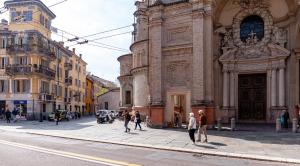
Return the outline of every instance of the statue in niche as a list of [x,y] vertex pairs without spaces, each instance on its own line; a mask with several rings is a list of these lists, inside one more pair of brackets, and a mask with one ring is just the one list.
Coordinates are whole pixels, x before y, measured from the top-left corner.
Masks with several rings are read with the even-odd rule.
[[233,41],[232,33],[232,29],[227,30],[225,31],[222,45],[224,47],[233,47],[234,46]]
[[281,28],[275,27],[274,27],[272,31],[272,38],[271,36],[272,43],[279,45],[283,47],[285,47],[285,45],[287,42],[287,31]]

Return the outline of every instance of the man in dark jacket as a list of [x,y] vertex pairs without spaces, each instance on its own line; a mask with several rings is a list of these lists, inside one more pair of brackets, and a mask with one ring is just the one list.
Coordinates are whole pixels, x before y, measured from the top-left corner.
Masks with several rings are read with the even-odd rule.
[[11,113],[9,109],[7,109],[5,113],[6,117],[7,123],[10,123],[11,115]]
[[129,129],[128,125],[131,119],[131,117],[128,110],[125,110],[124,115],[123,113],[124,119],[125,124],[124,125],[126,130],[124,131],[126,132],[130,132],[130,127]]
[[57,126],[60,119],[60,112],[57,110],[55,113],[56,124]]

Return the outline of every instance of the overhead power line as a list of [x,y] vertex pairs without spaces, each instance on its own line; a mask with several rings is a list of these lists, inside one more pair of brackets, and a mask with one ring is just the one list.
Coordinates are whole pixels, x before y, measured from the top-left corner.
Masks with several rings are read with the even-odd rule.
[[[111,45],[106,44],[98,42],[92,41],[93,42],[87,41],[89,42],[84,44],[86,44],[95,46],[97,43],[97,46],[101,47],[98,45],[104,45],[100,48],[111,49],[119,51],[129,52],[129,50],[127,49],[122,48]],[[62,37],[66,39],[68,39],[68,38],[62,35],[58,34],[55,35]],[[77,45],[81,45],[78,43],[75,44],[67,46],[70,47],[72,47]],[[92,44],[93,43],[95,44]]]
[[129,52],[129,50],[125,50],[115,49],[107,47],[94,44],[86,44],[88,45],[102,48],[113,50],[123,52]]
[[114,31],[126,28],[130,27],[133,25],[129,25],[125,26],[117,28],[104,31],[96,33],[89,35],[83,36],[83,38],[89,37],[101,34]]
[[124,35],[125,34],[132,33],[132,31],[127,31],[129,32],[125,32],[121,33],[108,36],[106,36],[94,39],[88,41],[95,41],[103,39],[112,37],[117,36]]
[[50,7],[48,8],[55,6],[56,6],[67,1],[68,0],[64,0],[59,2],[58,2],[47,7]]

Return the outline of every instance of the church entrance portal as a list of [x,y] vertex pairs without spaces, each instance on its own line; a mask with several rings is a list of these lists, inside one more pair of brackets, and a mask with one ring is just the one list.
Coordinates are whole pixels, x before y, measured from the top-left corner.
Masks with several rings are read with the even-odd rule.
[[266,91],[267,85],[266,74],[246,74],[244,75],[239,75],[238,84],[238,90],[239,94],[238,98],[239,102],[239,108],[238,117],[240,121],[262,121],[266,120],[266,109],[267,95]]

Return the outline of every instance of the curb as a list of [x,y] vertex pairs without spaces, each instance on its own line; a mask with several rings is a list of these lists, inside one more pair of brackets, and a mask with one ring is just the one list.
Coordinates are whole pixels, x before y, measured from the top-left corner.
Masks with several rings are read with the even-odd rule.
[[23,132],[28,134],[35,135],[45,136],[59,138],[69,139],[82,141],[86,141],[99,143],[103,143],[117,145],[127,146],[131,147],[135,147],[151,149],[161,150],[179,152],[190,153],[197,154],[215,156],[221,157],[225,157],[241,159],[245,159],[261,161],[274,162],[284,163],[293,164],[300,164],[300,160],[298,159],[286,158],[276,157],[272,157],[260,155],[249,154],[245,154],[228,152],[213,151],[205,150],[189,149],[169,147],[146,144],[141,144],[131,143],[121,142],[107,141],[103,140],[89,139],[76,137],[57,135],[53,134],[49,134],[34,132]]

